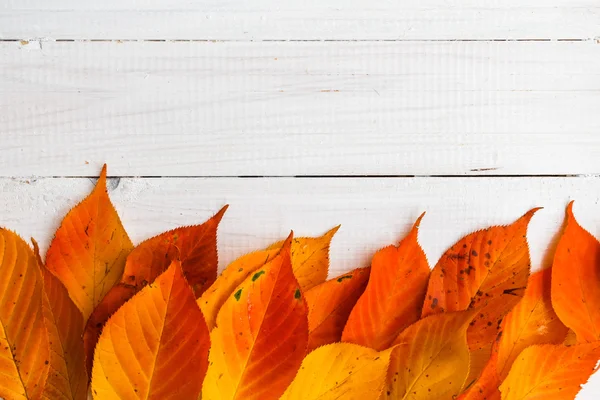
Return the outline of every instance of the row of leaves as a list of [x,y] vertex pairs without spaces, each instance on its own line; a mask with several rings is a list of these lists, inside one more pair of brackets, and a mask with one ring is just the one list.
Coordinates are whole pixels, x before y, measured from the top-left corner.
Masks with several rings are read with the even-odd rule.
[[42,261],[34,241],[34,251],[14,233],[0,228],[0,396],[5,399],[85,399],[89,391],[97,399],[425,399],[571,399],[594,371],[600,356],[600,243],[576,223],[571,203],[567,209],[566,226],[556,249],[553,267],[531,274],[526,232],[535,208],[509,226],[495,226],[468,235],[449,248],[431,271],[417,238],[420,217],[399,246],[388,246],[375,253],[369,268],[359,268],[328,281],[329,245],[338,227],[317,238],[292,238],[234,260],[217,279],[217,227],[227,207],[203,224],[175,229],[133,246],[107,194],[105,167],[93,192],[66,215]]

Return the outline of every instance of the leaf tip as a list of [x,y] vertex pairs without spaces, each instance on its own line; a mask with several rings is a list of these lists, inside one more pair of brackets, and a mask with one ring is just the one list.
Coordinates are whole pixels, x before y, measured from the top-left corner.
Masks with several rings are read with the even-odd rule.
[[414,231],[415,230],[418,230],[420,226],[420,224],[422,220],[426,213],[425,210],[416,220],[413,226]]
[[213,219],[218,223],[220,222],[223,217],[229,206],[229,204],[225,204],[213,217]]

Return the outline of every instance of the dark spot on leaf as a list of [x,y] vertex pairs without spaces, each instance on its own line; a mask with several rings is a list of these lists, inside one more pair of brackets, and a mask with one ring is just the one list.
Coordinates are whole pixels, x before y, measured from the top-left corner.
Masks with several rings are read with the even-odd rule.
[[474,256],[478,256],[478,253],[474,250],[472,250],[471,255]]
[[301,297],[301,293],[300,289],[296,289],[294,296],[295,299],[300,299]]
[[253,282],[257,280],[260,276],[264,274],[265,272],[266,271],[262,270],[257,272],[253,275],[252,280]]
[[436,308],[438,304],[438,300],[439,299],[435,298],[432,300],[431,307],[432,309]]
[[352,275],[346,275],[344,276],[343,276],[337,279],[337,282],[341,282],[346,279],[351,279],[352,277]]
[[234,297],[237,300],[235,301],[239,301],[242,293],[242,288],[239,289],[235,292]]

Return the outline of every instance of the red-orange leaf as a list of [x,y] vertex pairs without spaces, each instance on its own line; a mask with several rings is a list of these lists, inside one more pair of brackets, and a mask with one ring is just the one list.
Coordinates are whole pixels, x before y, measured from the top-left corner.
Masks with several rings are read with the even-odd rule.
[[586,383],[588,379],[595,370],[600,356],[600,342],[575,345],[570,347],[563,345],[536,345],[526,348],[516,359],[506,379],[501,386],[502,400],[558,400],[573,399],[580,390],[580,385]]
[[527,347],[534,344],[558,344],[563,342],[567,334],[567,329],[560,321],[552,308],[551,301],[551,269],[546,269],[531,275],[523,298],[507,315],[501,323],[501,333],[496,341],[492,355],[480,377],[461,399],[484,399],[499,398],[500,394],[499,389],[500,382],[505,379],[515,359]]
[[144,288],[125,304],[108,320],[98,343],[94,358],[94,367],[92,377],[92,394],[95,399],[155,399],[159,400],[176,399],[196,399],[199,395],[208,364],[209,334],[201,312],[197,306],[193,292],[184,277],[179,261],[173,261],[170,267],[152,283]]
[[18,235],[0,227],[0,398],[14,400],[40,400],[47,376],[49,357],[49,341],[43,318],[43,281],[37,263],[36,257],[29,246]]
[[133,249],[127,258],[123,274],[120,280],[106,295],[92,313],[87,323],[84,334],[88,375],[91,374],[93,352],[103,326],[107,319],[122,305],[146,285],[153,282],[170,264],[172,260],[176,259],[180,261],[187,280],[198,296],[216,280],[218,264],[217,249],[217,228],[228,206],[226,206],[201,225],[182,227],[165,232],[141,243]]
[[389,246],[382,249],[374,255],[371,265],[371,274],[365,291],[356,304],[350,315],[342,336],[343,342],[351,342],[379,350],[388,348],[401,331],[419,319],[427,286],[430,271],[425,254],[418,243],[417,237],[419,224],[423,214],[417,220],[409,234],[400,242],[399,246]]
[[468,330],[468,339],[471,355],[470,381],[477,378],[491,354],[491,345],[497,336],[502,318],[518,303],[524,293],[530,270],[530,261],[526,235],[528,223],[537,209],[531,210],[511,225],[507,226],[494,226],[468,235],[451,247],[440,259],[432,272],[423,311],[423,316],[448,311],[456,311],[477,308],[479,312]]
[[128,256],[121,283],[134,286],[139,290],[147,284],[153,282],[159,274],[165,271],[172,259],[179,259],[185,276],[188,282],[192,286],[198,298],[216,279],[218,266],[217,243],[217,228],[228,206],[225,206],[203,224],[178,228],[163,233],[139,244]]
[[307,307],[299,285],[293,274],[290,257],[291,235],[279,255],[248,277],[227,300],[218,314],[216,327],[211,333],[212,346],[209,360],[210,364],[202,392],[203,398],[212,400],[223,399],[266,400],[279,398],[293,379],[306,353],[308,333]]
[[109,198],[106,186],[106,166],[104,166],[95,188],[90,195],[70,211],[63,220],[48,250],[46,257],[46,266],[63,284],[76,305],[81,311],[85,321],[106,294],[121,277],[127,256],[133,247]]
[[309,310],[308,315],[309,335],[308,352],[320,346],[340,341],[343,330],[349,315],[356,302],[363,292],[367,284],[369,277],[370,268],[359,268],[325,282],[312,288],[305,293],[305,297]]
[[552,301],[554,309],[564,324],[574,331],[579,342],[590,342],[600,340],[600,242],[580,226],[573,215],[573,201],[567,207],[566,227],[556,249],[553,265],[552,290]]
[[84,350],[82,339],[83,329],[83,316],[69,296],[67,291],[60,281],[46,269],[39,255],[39,249],[36,241],[32,239],[34,249],[43,280],[43,295],[42,299],[44,320],[48,332],[50,349],[49,358],[49,373],[42,397],[49,400],[86,400],[88,392],[88,376],[85,369]]

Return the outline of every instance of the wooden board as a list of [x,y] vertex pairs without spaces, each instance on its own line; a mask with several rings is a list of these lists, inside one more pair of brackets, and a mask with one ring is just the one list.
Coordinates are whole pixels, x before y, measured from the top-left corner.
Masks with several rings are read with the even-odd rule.
[[112,174],[120,176],[241,176],[354,175],[553,175],[600,173],[600,112],[600,46],[594,42],[285,42],[238,43],[234,42],[56,42],[0,42],[0,155],[0,176],[94,176],[103,162],[109,163]]
[[[534,218],[528,235],[534,268],[548,265],[545,252],[562,225],[566,205],[571,198],[576,200],[575,212],[584,227],[594,234],[600,234],[600,181],[596,178],[483,178],[235,178],[129,178],[111,179],[108,185],[111,197],[133,241],[137,243],[153,235],[178,226],[202,222],[225,204],[231,204],[219,231],[219,251],[221,268],[242,254],[284,238],[292,228],[297,235],[319,235],[335,225],[343,224],[332,245],[331,270],[334,275],[368,263],[371,256],[377,249],[400,240],[420,213],[426,211],[419,237],[432,266],[447,248],[467,233],[490,225],[511,223],[532,207],[545,206]],[[0,209],[11,211],[1,215],[0,224],[15,230],[25,238],[33,236],[40,242],[43,252],[65,213],[93,188],[93,179],[79,178],[5,179],[0,179]]]
[[476,40],[535,39],[589,39],[600,35],[600,4],[594,0],[468,0],[458,1],[436,0],[382,0],[374,2],[359,0],[308,0],[300,2],[291,0],[224,1],[220,0],[191,1],[187,0],[112,0],[97,2],[74,0],[10,0],[0,5],[0,39],[50,38],[55,39],[111,39],[242,40],[413,40],[448,39]]

